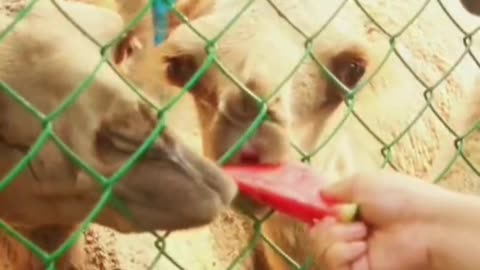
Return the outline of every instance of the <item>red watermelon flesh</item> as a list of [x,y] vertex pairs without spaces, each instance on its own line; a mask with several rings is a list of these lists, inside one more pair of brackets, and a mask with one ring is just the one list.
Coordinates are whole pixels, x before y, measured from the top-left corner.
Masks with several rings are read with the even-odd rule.
[[351,221],[356,213],[357,207],[352,204],[341,204],[338,202],[323,199],[320,194],[320,190],[326,182],[324,178],[314,173],[312,169],[300,164],[285,164],[283,165],[225,166],[224,169],[234,180],[238,184],[239,190],[242,194],[258,202],[266,205],[284,214],[291,216],[304,222],[313,225],[316,221],[320,221],[326,217],[333,217],[341,221]]

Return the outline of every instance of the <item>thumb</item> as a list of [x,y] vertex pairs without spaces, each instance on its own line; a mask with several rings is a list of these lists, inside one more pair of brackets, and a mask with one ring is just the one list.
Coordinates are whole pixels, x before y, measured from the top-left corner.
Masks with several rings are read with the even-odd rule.
[[335,182],[328,184],[320,190],[320,194],[323,200],[329,203],[349,203],[355,201],[355,187],[356,185],[354,179],[347,179],[345,180],[335,181]]
[[359,205],[356,203],[357,199],[355,196],[357,194],[356,189],[356,180],[350,179],[338,181],[328,185],[319,191],[323,201],[324,201],[328,204],[330,204],[336,216],[340,221],[344,221],[349,222],[356,220],[361,219]]

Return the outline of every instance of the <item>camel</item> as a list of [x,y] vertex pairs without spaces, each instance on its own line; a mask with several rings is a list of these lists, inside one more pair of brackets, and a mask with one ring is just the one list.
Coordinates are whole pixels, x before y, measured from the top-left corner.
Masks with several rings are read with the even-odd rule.
[[[122,203],[127,212],[122,211],[110,202],[94,221],[124,234],[157,230],[178,230],[202,226],[211,222],[230,204],[236,193],[236,186],[213,161],[207,160],[187,147],[168,126],[168,115],[159,115],[154,108],[160,103],[146,95],[142,98],[131,90],[107,62],[96,69],[102,58],[98,47],[69,22],[51,1],[40,1],[34,5],[30,14],[20,22],[0,42],[0,80],[3,86],[0,94],[0,174],[3,182],[0,198],[0,218],[48,253],[56,251],[85,220],[94,207],[109,194]],[[122,18],[114,12],[79,3],[57,1],[56,3],[101,44],[106,44],[119,34],[123,26]],[[43,269],[48,268],[20,243],[3,233],[1,251],[2,269]],[[56,269],[81,269],[79,250],[73,249],[56,265]],[[87,83],[88,90],[84,90],[72,104],[62,105],[95,69],[97,74]],[[112,179],[142,146],[147,152],[140,156],[136,165],[122,173],[120,178]],[[11,174],[30,152],[33,156],[13,182],[7,182]],[[37,115],[25,109],[6,89],[12,89],[35,109]],[[14,19],[16,15],[3,12],[0,16],[0,29],[4,30]],[[104,179],[102,183],[96,181],[85,165],[94,170]],[[154,134],[162,134],[149,145],[143,143]],[[84,165],[73,162],[73,155],[83,161]],[[64,146],[72,152],[65,153],[59,145]]]
[[[294,3],[286,0],[262,1],[218,0],[190,18],[191,27],[180,23],[171,32],[165,44],[157,48],[144,66],[158,76],[159,80],[182,89],[207,61],[206,41],[190,28],[192,27],[209,40],[222,33],[216,45],[209,48],[214,51],[220,64],[214,64],[191,91],[201,126],[204,153],[213,160],[219,160],[247,130],[262,110],[260,105],[268,105],[268,118],[253,136],[228,163],[233,164],[277,164],[305,159],[329,181],[336,181],[358,172],[381,168],[400,171],[431,180],[433,164],[444,157],[439,153],[449,135],[438,116],[448,123],[452,123],[451,113],[473,93],[477,66],[467,57],[443,83],[436,84],[464,50],[459,32],[446,42],[445,33],[452,23],[422,18],[397,40],[396,48],[403,59],[389,52],[390,44],[382,31],[364,15],[353,2],[348,2],[326,27],[322,27],[342,4],[334,1],[308,0]],[[261,243],[252,263],[246,266],[255,269],[290,269],[291,264],[303,265],[313,258],[313,269],[322,269],[321,252],[316,249],[316,239],[308,233],[308,227],[276,212],[263,225],[263,233],[293,260],[287,261],[268,245]],[[385,1],[366,1],[363,6],[390,27],[391,34],[399,30],[421,5],[416,0],[390,4]],[[478,175],[462,170],[463,177],[458,182],[449,176],[443,183],[446,187],[465,192],[479,193]],[[239,195],[235,200],[235,207],[243,211],[248,210],[260,217],[269,210]],[[427,109],[410,129],[404,130],[417,116],[426,102],[427,86],[435,85],[431,103],[436,113]],[[452,3],[452,9],[469,23],[478,21],[459,7],[460,3]],[[247,230],[244,240],[230,245],[239,250],[244,248],[251,239],[253,232]],[[221,32],[234,16],[246,5],[251,3],[226,32]],[[420,83],[404,65],[409,62],[424,81]],[[425,14],[440,14],[439,7],[431,3]],[[389,5],[398,12],[390,17],[381,12]],[[224,235],[218,233],[214,236],[222,243]],[[337,79],[328,79],[325,68]],[[306,48],[311,48],[311,57],[305,56]],[[252,99],[249,91],[265,103]],[[421,40],[428,33],[430,43]],[[186,14],[194,8],[183,9]],[[324,30],[316,37],[318,29]],[[294,143],[299,151],[290,146]]]
[[480,2],[473,0],[461,0],[462,5],[470,12],[473,14],[478,15],[480,15]]

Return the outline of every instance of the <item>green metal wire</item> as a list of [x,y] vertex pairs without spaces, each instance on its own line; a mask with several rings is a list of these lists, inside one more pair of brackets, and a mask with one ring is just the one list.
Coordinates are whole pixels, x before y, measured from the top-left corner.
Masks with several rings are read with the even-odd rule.
[[[42,124],[43,130],[35,142],[29,149],[24,158],[1,179],[0,192],[5,191],[28,167],[48,142],[52,142],[70,159],[72,163],[96,181],[103,190],[101,198],[78,231],[73,235],[55,252],[49,254],[23,236],[8,224],[0,220],[0,229],[24,245],[36,256],[43,261],[47,269],[56,269],[56,262],[68,252],[108,204],[118,210],[126,217],[132,216],[120,200],[114,196],[113,189],[136,165],[147,153],[157,138],[161,136],[167,125],[169,112],[191,92],[210,69],[215,66],[237,87],[258,105],[258,115],[240,138],[217,162],[221,165],[225,164],[251,140],[264,122],[269,120],[269,107],[277,94],[294,75],[306,60],[312,60],[318,67],[319,72],[336,84],[346,97],[344,101],[348,108],[341,120],[331,133],[312,152],[307,152],[291,141],[291,146],[300,156],[302,162],[309,163],[338,133],[349,118],[354,117],[381,146],[380,153],[384,158],[383,168],[387,166],[396,169],[393,159],[395,157],[394,148],[410,131],[426,112],[430,112],[434,114],[449,133],[454,136],[457,153],[442,172],[436,177],[435,182],[440,182],[457,160],[461,159],[479,176],[479,171],[465,153],[465,143],[472,134],[480,130],[480,122],[464,134],[458,134],[446,121],[432,103],[436,88],[447,79],[459,64],[469,55],[480,68],[480,63],[472,51],[472,36],[480,30],[480,26],[468,33],[454,18],[443,4],[444,0],[425,0],[411,18],[405,18],[406,22],[397,33],[389,33],[368,11],[359,0],[352,0],[358,9],[376,26],[390,43],[390,47],[380,64],[371,75],[354,89],[350,90],[342,84],[324,64],[316,58],[312,50],[312,45],[315,40],[320,39],[323,32],[344,8],[348,0],[341,1],[339,6],[322,26],[310,36],[294,23],[276,6],[275,1],[265,0],[285,22],[304,38],[305,51],[290,71],[266,98],[259,97],[231,72],[225,66],[218,57],[217,52],[218,44],[224,36],[249,9],[255,0],[248,0],[216,36],[209,39],[191,24],[188,18],[177,9],[171,0],[162,0],[172,7],[172,12],[194,33],[204,41],[207,56],[200,68],[180,92],[161,108],[155,105],[131,82],[118,71],[109,58],[112,49],[130,30],[135,28],[151,10],[153,1],[146,5],[132,21],[128,23],[120,34],[106,44],[101,44],[67,14],[55,0],[50,0],[62,15],[87,38],[98,46],[101,60],[76,90],[51,114],[45,115],[37,109],[5,82],[0,82],[0,92],[19,104]],[[91,86],[97,73],[103,65],[109,65],[135,94],[157,111],[158,123],[151,135],[118,172],[110,177],[104,176],[79,158],[59,137],[53,129],[56,122]],[[423,96],[426,104],[420,108],[408,125],[390,142],[382,140],[354,109],[358,93],[375,77],[389,58],[396,56],[423,88]],[[438,4],[451,22],[464,36],[463,42],[465,49],[437,82],[431,84],[424,82],[397,49],[397,41],[425,10],[429,4]],[[250,215],[254,222],[255,233],[250,242],[229,265],[226,269],[235,269],[251,256],[256,246],[261,243],[278,253],[292,269],[310,269],[312,265],[312,258],[302,265],[292,258],[263,233],[262,225],[274,212],[273,210],[260,219]],[[165,259],[178,269],[185,269],[177,259],[166,251],[169,233],[161,235],[151,231],[156,240],[152,247],[157,249],[158,253],[147,269],[154,269],[160,260]],[[39,0],[32,0],[0,34],[0,43],[9,37],[19,23],[28,16]]]

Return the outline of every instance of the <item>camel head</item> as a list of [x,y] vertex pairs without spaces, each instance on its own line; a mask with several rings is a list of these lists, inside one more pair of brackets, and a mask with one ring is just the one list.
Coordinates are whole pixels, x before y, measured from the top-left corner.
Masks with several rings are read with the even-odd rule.
[[[179,140],[168,126],[168,115],[159,113],[150,106],[151,98],[144,99],[134,92],[108,64],[104,63],[93,77],[89,77],[96,69],[102,58],[99,47],[87,38],[62,15],[50,1],[38,1],[30,15],[19,23],[7,37],[0,42],[0,81],[18,94],[43,116],[38,117],[18,103],[4,88],[0,92],[0,177],[4,188],[0,194],[0,218],[12,224],[20,226],[40,226],[52,224],[73,224],[82,221],[103,197],[110,192],[113,198],[95,222],[123,232],[183,229],[207,224],[229,204],[236,193],[236,186],[214,163],[195,153]],[[101,44],[105,44],[119,34],[123,25],[119,16],[108,10],[71,2],[59,2],[60,6],[81,26]],[[9,176],[29,154],[34,153],[35,157],[27,161],[12,183],[7,183]],[[89,80],[88,88],[74,98],[72,103],[68,101],[85,80]],[[1,15],[0,20],[0,29],[4,30],[14,17]],[[128,164],[143,146],[146,153],[136,157],[137,161],[133,167]],[[88,168],[94,169],[102,181],[96,181],[94,176]],[[158,139],[152,138],[149,145],[143,145],[154,134],[159,134]],[[118,201],[128,210],[122,212],[118,207]],[[68,148],[68,152],[60,149],[62,144]],[[120,172],[126,165],[129,169]],[[74,161],[77,156],[81,163]]]

